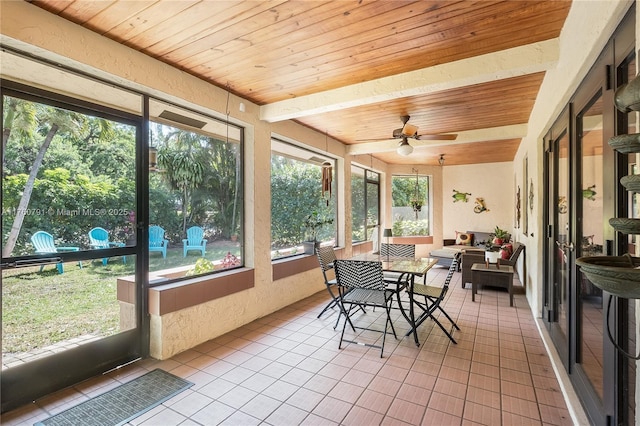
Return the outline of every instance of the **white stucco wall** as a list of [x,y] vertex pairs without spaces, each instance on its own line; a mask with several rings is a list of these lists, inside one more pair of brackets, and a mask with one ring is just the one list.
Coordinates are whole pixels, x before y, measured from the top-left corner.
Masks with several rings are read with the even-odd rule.
[[[497,226],[513,234],[515,218],[514,202],[515,198],[514,181],[512,174],[513,164],[509,162],[453,166],[445,166],[443,172],[442,200],[443,232],[444,238],[455,238],[455,232],[475,231],[492,232]],[[474,213],[475,200],[483,197],[487,210],[480,213]],[[468,202],[459,201],[455,202],[453,196],[454,190],[471,194],[468,198]]]

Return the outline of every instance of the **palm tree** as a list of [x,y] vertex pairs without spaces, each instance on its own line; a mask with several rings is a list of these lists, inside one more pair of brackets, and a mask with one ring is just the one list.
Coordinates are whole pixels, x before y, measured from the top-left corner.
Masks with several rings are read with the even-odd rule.
[[[2,257],[9,257],[15,247],[30,202],[36,179],[46,153],[56,135],[63,134],[73,138],[85,136],[91,127],[89,117],[82,114],[46,105],[13,98],[5,98],[8,109],[5,113],[5,127],[3,133],[3,154],[6,150],[7,144],[11,136],[18,137],[21,142],[26,142],[30,139],[34,141],[38,138],[43,138],[29,171],[28,177],[17,208],[16,214],[2,252]],[[110,126],[106,123],[97,127],[101,129],[106,129]],[[110,134],[106,130],[104,134]]]
[[179,191],[182,211],[182,233],[185,235],[192,207],[191,203],[193,192],[203,183],[206,166],[211,163],[206,146],[206,137],[190,132],[177,129],[158,139],[158,165],[163,170],[162,179],[174,190]]

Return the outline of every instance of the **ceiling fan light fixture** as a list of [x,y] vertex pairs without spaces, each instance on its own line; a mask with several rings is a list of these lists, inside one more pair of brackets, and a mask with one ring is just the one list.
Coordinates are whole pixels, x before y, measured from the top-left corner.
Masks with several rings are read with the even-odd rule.
[[413,151],[413,147],[408,143],[406,139],[403,139],[397,149],[397,153],[400,155],[406,156],[410,155]]
[[438,160],[439,165],[442,166],[443,166],[445,161],[444,156],[444,154],[440,154],[440,158]]
[[402,135],[409,137],[413,137],[417,135],[418,127],[414,125],[407,123],[405,123],[402,129]]

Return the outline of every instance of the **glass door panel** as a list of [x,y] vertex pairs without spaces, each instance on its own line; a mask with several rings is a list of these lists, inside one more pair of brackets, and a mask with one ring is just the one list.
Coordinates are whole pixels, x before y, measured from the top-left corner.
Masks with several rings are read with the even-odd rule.
[[557,261],[555,270],[554,291],[554,296],[557,327],[563,338],[568,339],[568,321],[569,305],[571,260],[570,221],[569,205],[570,200],[569,175],[569,138],[566,134],[557,141],[557,190],[555,216],[556,228],[555,242],[557,247]]
[[[57,96],[41,91],[24,92],[5,89],[2,96],[4,137],[2,164],[2,395],[2,411],[137,358],[141,352],[140,323],[135,248],[137,198],[136,193],[136,147],[141,127],[134,116],[114,115],[99,107],[92,109],[62,103]],[[44,373],[48,380],[40,380]]]
[[572,246],[570,236],[571,201],[570,190],[570,151],[568,125],[569,109],[566,109],[546,137],[545,176],[547,191],[547,216],[546,267],[543,317],[562,361],[567,369],[569,364],[569,357],[568,344],[570,335],[568,326],[569,322],[570,285],[571,273]]
[[[581,155],[580,162],[581,167],[580,186],[582,190],[580,217],[576,222],[581,239],[581,244],[576,245],[577,257],[604,255],[604,216],[602,190],[603,186],[603,154],[604,144],[602,126],[603,121],[602,108],[602,98],[599,93],[589,104],[583,112],[577,115],[578,135],[577,140]],[[602,291],[591,283],[578,268],[577,293],[579,336],[578,361],[581,365],[589,382],[601,401],[603,396],[603,298]]]

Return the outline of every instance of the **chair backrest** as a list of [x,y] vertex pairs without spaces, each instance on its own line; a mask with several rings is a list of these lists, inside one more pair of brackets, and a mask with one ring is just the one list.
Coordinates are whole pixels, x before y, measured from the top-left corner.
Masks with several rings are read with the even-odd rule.
[[459,261],[461,257],[461,253],[459,252],[455,254],[448,271],[447,275],[445,279],[444,286],[443,284],[444,289],[443,293],[446,293],[446,291],[454,274],[454,273],[457,269],[457,266]]
[[328,270],[333,268],[334,263],[337,259],[333,247],[329,246],[322,247],[317,247],[316,252],[321,269],[325,272]]
[[524,244],[518,244],[516,248],[510,257],[510,261],[515,263],[517,260],[522,251],[524,250],[525,246]]
[[53,253],[57,252],[55,245],[53,236],[45,231],[38,231],[32,235],[31,240],[36,252],[47,253]]
[[89,236],[90,244],[95,246],[102,245],[108,245],[109,239],[109,235],[107,231],[103,228],[99,227],[95,227],[89,231],[88,236]]
[[149,227],[149,247],[158,247],[163,245],[165,230],[159,226],[156,225]]
[[334,267],[336,274],[337,284],[348,289],[360,288],[370,290],[385,291],[386,285],[384,281],[382,266],[381,262],[369,261],[347,260],[335,260]]
[[394,244],[382,243],[380,249],[380,255],[387,256],[406,257],[415,258],[415,245],[409,244]]
[[186,233],[189,246],[190,245],[200,245],[202,242],[204,234],[204,232],[202,228],[197,226],[193,226],[188,229]]

